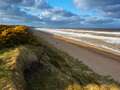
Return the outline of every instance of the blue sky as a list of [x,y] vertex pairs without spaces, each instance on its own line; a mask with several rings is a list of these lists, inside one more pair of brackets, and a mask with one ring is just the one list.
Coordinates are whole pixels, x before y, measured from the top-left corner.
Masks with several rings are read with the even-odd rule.
[[58,28],[62,27],[69,28],[120,28],[120,0],[0,0],[0,23],[3,24],[17,24],[28,25],[38,27],[53,27]]

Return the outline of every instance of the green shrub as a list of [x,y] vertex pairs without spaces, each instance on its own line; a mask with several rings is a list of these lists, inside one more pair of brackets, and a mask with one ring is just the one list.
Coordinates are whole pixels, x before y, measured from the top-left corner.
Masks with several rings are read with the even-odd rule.
[[28,32],[29,28],[25,26],[11,26],[1,25],[0,28],[0,49],[8,47],[16,46],[17,45],[24,44],[29,42],[32,36],[30,35],[32,35],[29,31]]

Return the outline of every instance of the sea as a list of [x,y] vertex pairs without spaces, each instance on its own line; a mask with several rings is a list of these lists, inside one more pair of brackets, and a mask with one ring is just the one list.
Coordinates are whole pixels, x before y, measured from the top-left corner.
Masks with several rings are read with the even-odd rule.
[[117,29],[112,29],[114,30],[110,29],[111,30],[107,29],[55,29],[39,28],[34,28],[37,30],[49,33],[55,35],[59,36],[70,39],[77,42],[78,43],[82,43],[82,42],[87,44],[92,45],[99,48],[105,49],[118,54],[120,55],[120,31]]

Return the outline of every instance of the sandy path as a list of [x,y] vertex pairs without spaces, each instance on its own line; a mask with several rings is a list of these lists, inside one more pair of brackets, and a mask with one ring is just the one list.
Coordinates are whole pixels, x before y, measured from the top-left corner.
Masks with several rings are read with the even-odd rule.
[[69,43],[65,42],[61,40],[55,39],[52,35],[45,33],[37,31],[34,31],[34,34],[38,36],[39,38],[39,36],[44,38],[50,43],[59,49],[66,52],[70,55],[74,57],[74,58],[78,58],[81,61],[87,65],[97,73],[103,75],[108,75],[113,76],[111,77],[115,79],[115,80],[120,82],[120,63],[115,60],[103,55],[96,53],[84,48],[76,46],[77,45],[73,45]]

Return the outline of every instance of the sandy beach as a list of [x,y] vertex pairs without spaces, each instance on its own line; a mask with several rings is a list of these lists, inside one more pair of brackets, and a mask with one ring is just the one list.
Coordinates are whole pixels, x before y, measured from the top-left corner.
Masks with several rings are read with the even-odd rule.
[[[76,58],[81,61],[85,64],[89,66],[92,70],[99,74],[104,75],[110,76],[117,81],[120,82],[120,67],[119,56],[120,58],[119,54],[115,56],[110,53],[104,52],[103,51],[101,55],[101,51],[87,46],[85,44],[85,47],[82,46],[77,44],[78,43],[74,43],[74,41],[65,39],[66,38],[58,37],[56,34],[56,36],[51,34],[39,31],[34,31],[34,35],[38,37],[38,40],[40,36],[41,37],[43,38],[51,44],[55,46],[57,48],[65,52],[67,52],[67,53],[75,58]],[[110,58],[109,56],[110,54]],[[71,42],[68,42],[69,41]]]

